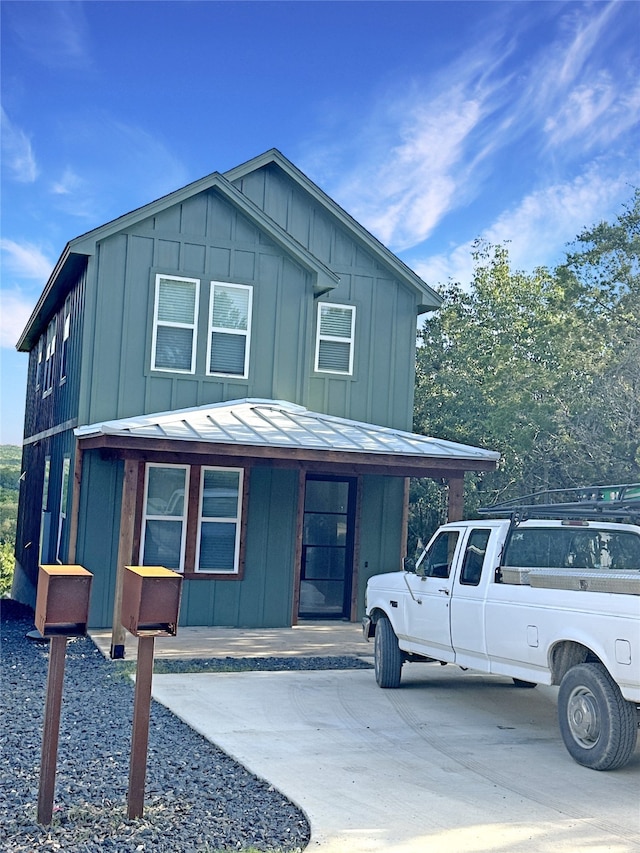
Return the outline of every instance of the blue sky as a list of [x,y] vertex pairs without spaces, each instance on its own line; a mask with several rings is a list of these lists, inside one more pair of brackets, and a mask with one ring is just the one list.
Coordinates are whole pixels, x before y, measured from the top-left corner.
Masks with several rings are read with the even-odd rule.
[[223,171],[275,146],[432,285],[470,279],[470,243],[481,236],[495,242],[509,241],[514,267],[527,270],[560,261],[564,247],[585,227],[616,215],[639,183],[638,126],[640,111],[640,3],[615,2],[320,2],[155,2],[39,2],[2,0],[2,28],[1,443],[21,443],[27,360],[14,346],[66,241],[213,171]]

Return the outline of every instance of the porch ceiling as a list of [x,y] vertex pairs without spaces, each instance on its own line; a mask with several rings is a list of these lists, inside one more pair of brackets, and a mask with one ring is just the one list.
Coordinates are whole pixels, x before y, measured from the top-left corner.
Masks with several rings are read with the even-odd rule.
[[435,438],[318,413],[288,402],[258,399],[244,399],[181,410],[120,419],[76,428],[75,433],[83,449],[99,448],[110,449],[120,456],[144,458],[186,456],[229,461],[249,460],[254,464],[277,464],[281,466],[315,468],[330,466],[339,470],[400,476],[446,476],[467,470],[494,470],[499,459],[499,453]]

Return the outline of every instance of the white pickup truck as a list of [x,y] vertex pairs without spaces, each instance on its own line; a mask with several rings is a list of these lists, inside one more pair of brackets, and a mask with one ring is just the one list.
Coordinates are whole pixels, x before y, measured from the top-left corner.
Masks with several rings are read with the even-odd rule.
[[437,531],[414,566],[405,561],[405,569],[372,577],[367,584],[364,632],[366,639],[374,638],[376,681],[381,688],[398,688],[405,661],[435,661],[512,678],[516,686],[559,685],[558,706],[560,733],[569,752],[578,763],[597,770],[615,769],[627,763],[634,750],[639,722],[640,684],[640,526],[602,521],[529,519],[521,522],[502,518],[448,523]]

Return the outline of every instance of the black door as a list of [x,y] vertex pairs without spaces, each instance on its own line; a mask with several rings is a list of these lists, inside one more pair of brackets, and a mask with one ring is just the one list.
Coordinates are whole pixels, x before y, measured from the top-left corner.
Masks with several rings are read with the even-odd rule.
[[356,492],[357,482],[355,478],[341,478],[319,475],[307,475],[305,493],[301,572],[300,577],[299,618],[350,618]]

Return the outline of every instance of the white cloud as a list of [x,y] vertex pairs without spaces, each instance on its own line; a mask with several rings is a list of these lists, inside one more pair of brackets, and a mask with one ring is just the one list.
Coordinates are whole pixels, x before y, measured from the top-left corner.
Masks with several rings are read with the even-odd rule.
[[55,195],[70,195],[79,191],[84,186],[84,181],[69,167],[67,167],[58,181],[54,181],[51,185],[51,192]]
[[2,162],[5,169],[14,180],[23,183],[31,183],[35,181],[38,175],[38,170],[30,139],[24,131],[14,125],[10,120],[4,109],[0,107],[2,146]]
[[0,347],[14,349],[17,342],[32,312],[34,305],[33,297],[29,298],[18,288],[11,291],[0,290]]
[[555,114],[549,117],[545,123],[544,129],[548,136],[548,143],[554,147],[565,145],[570,140],[579,139],[581,151],[599,144],[603,147],[611,144],[620,136],[628,131],[637,123],[640,109],[640,85],[623,92],[608,76],[603,74],[595,82],[575,87]]
[[[564,248],[584,229],[603,219],[612,219],[619,211],[621,203],[631,195],[629,175],[613,176],[598,169],[598,164],[593,164],[587,172],[571,181],[557,184],[529,193],[517,206],[505,211],[478,236],[493,244],[507,243],[512,268],[531,272],[538,266],[553,266],[562,261]],[[466,286],[470,283],[473,272],[472,247],[474,242],[470,240],[446,252],[415,260],[410,265],[430,285],[445,284],[449,279]]]
[[18,243],[9,239],[1,239],[0,248],[4,254],[6,267],[20,278],[40,280],[43,284],[48,278],[52,270],[53,264],[38,247],[30,243]]
[[89,32],[83,3],[57,0],[54,2],[40,3],[35,10],[32,3],[19,3],[7,4],[6,21],[21,48],[34,62],[54,68],[88,68],[91,64],[91,56]]

